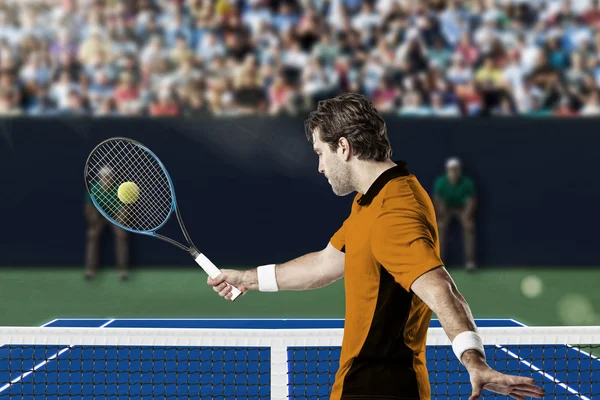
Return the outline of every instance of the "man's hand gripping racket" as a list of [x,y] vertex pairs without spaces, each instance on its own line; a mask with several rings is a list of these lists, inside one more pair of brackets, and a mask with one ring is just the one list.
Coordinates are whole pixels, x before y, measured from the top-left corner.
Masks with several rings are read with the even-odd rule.
[[[86,162],[84,174],[85,184],[93,203],[100,213],[112,223],[130,232],[156,237],[187,251],[212,279],[216,278],[222,273],[210,260],[195,247],[182,221],[176,200],[173,183],[166,169],[156,155],[141,143],[127,138],[112,138],[102,142],[93,149]],[[174,210],[188,247],[157,232],[168,220]],[[231,292],[225,297],[233,301],[243,293],[237,288],[231,285]]]

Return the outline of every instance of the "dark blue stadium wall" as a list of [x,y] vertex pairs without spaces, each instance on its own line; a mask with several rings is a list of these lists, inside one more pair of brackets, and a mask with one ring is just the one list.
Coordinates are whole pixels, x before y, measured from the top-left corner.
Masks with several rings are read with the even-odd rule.
[[[279,262],[323,247],[350,210],[351,197],[339,198],[332,193],[325,179],[317,173],[317,160],[304,136],[302,119],[247,119],[230,120],[98,119],[43,120],[21,119],[0,121],[0,164],[2,175],[0,206],[4,218],[0,230],[0,265],[79,265],[83,264],[85,227],[83,212],[84,191],[83,168],[88,153],[101,139],[120,135],[138,139],[154,150],[168,168],[173,178],[182,214],[196,245],[219,265],[251,266],[261,263]],[[425,188],[430,190],[435,176],[443,172],[444,160],[449,156],[459,156],[464,160],[465,170],[476,181],[480,200],[478,215],[478,251],[483,265],[599,265],[597,231],[600,202],[597,155],[600,144],[598,120],[509,119],[419,120],[388,117],[387,121],[395,158],[406,160]],[[168,244],[146,237],[134,237],[133,242],[133,260],[136,265],[193,265],[192,260],[184,253]],[[108,236],[104,248],[105,262],[111,263],[113,259]],[[179,235],[174,218],[166,233]],[[453,247],[460,248],[460,237],[454,234]],[[460,251],[453,251],[452,260],[460,262]]]

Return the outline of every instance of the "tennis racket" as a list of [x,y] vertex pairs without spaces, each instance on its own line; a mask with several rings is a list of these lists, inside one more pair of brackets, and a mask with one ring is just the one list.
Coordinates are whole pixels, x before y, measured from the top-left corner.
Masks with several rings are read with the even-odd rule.
[[[196,262],[212,278],[217,277],[221,272],[193,243],[183,223],[176,200],[173,183],[165,167],[154,153],[141,143],[127,138],[116,137],[103,141],[94,148],[87,159],[84,173],[85,185],[93,203],[100,213],[110,222],[128,231],[157,238],[172,244],[188,252]],[[167,237],[156,233],[168,220],[174,211],[188,246]],[[232,285],[232,301],[239,297],[241,291]]]

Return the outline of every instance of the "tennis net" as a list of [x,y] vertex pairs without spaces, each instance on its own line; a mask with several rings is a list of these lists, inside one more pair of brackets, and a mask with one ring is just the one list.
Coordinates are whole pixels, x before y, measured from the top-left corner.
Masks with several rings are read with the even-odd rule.
[[[179,329],[125,328],[34,328],[0,327],[0,399],[78,399],[82,398],[113,399],[327,399],[337,369],[343,330],[339,329]],[[488,361],[492,367],[502,372],[532,377],[544,388],[548,399],[600,399],[600,361],[596,357],[600,351],[600,327],[516,327],[512,328],[480,328],[484,340]],[[469,376],[454,356],[449,342],[441,328],[429,328],[427,355],[433,399],[463,399],[470,394]],[[506,397],[485,392],[485,399],[502,399]]]

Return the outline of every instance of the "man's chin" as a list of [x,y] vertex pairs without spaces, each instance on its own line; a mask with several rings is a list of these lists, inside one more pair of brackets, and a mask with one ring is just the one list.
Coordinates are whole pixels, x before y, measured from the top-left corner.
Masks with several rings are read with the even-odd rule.
[[345,196],[353,192],[351,191],[342,191],[336,190],[332,185],[332,190],[335,195],[341,197]]

